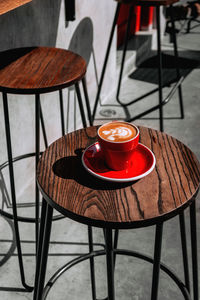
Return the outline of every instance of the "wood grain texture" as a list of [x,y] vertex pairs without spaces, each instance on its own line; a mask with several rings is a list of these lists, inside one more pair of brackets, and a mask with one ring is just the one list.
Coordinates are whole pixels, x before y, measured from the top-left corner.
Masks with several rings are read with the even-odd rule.
[[69,134],[54,142],[44,153],[38,165],[37,174],[38,184],[43,195],[49,204],[65,215],[77,221],[95,226],[117,228],[131,228],[150,225],[163,221],[178,214],[182,210],[188,206],[194,198],[198,190],[200,179],[200,165],[195,156],[189,148],[174,138],[164,133],[151,129],[140,127],[140,142],[150,148],[156,156],[156,165],[154,170],[147,176],[137,182],[123,183],[112,183],[98,179],[89,174],[83,167],[81,161],[82,150],[96,141],[96,127],[90,127]]
[[125,4],[132,4],[140,6],[165,6],[170,5],[174,3],[179,2],[179,0],[114,0],[117,2]]
[[0,15],[4,14],[10,11],[27,3],[33,1],[31,0],[0,0]]
[[82,79],[86,71],[86,62],[82,57],[72,52],[63,49],[46,47],[33,47],[29,48],[21,48],[0,52],[0,91],[4,91],[10,93],[26,94],[50,92],[70,86]]

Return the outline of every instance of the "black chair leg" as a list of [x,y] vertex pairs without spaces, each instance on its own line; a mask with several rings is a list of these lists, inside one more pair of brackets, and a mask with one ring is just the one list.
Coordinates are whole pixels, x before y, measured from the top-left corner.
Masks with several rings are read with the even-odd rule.
[[[174,52],[176,64],[176,67],[177,81],[179,80],[181,76],[180,75],[179,60],[178,53],[177,42],[176,35],[176,31],[174,22],[173,7],[171,4],[170,9],[171,18],[172,30],[172,35],[174,48]],[[181,117],[183,120],[184,116],[184,109],[182,93],[182,88],[180,84],[178,88],[179,97],[179,101]]]
[[83,127],[85,128],[87,127],[85,115],[83,105],[82,99],[80,91],[79,84],[77,83],[76,82],[75,87],[77,96],[80,110],[82,121]]
[[[92,299],[95,300],[96,300],[96,290],[95,275],[94,258],[95,257],[91,257],[90,260],[90,270],[91,278],[92,294]],[[89,251],[90,253],[93,252],[94,248],[93,250],[93,240],[92,227],[90,226],[88,226],[88,235],[89,247]]]
[[157,300],[158,294],[159,277],[160,271],[160,263],[161,255],[162,239],[163,227],[163,223],[156,225],[155,245],[154,248],[154,254],[153,273],[152,285],[151,296],[151,300]]
[[59,94],[60,110],[61,124],[61,128],[62,136],[66,135],[65,134],[65,129],[64,114],[63,99],[63,95],[62,90],[59,90]]
[[91,125],[92,127],[93,123],[91,112],[89,100],[87,88],[86,81],[85,77],[82,79],[82,83],[84,94],[86,105],[88,117],[90,127]]
[[113,22],[109,39],[108,46],[106,52],[106,54],[103,66],[99,83],[97,91],[97,93],[94,105],[92,117],[93,121],[94,121],[96,113],[97,107],[100,97],[100,95],[103,83],[105,73],[108,60],[112,43],[113,38],[115,30],[115,28],[119,14],[121,4],[119,2],[117,5],[115,14]]
[[190,293],[190,287],[189,270],[188,260],[187,247],[186,234],[185,225],[185,221],[184,212],[182,212],[179,216],[180,229],[181,235],[182,250],[183,258],[184,273],[185,279],[185,285],[189,293]]
[[126,32],[124,44],[121,65],[119,77],[117,89],[116,98],[120,105],[122,105],[122,104],[119,98],[120,90],[121,86],[121,82],[123,73],[124,65],[126,54],[127,48],[129,37],[131,22],[131,21],[133,17],[133,10],[134,6],[132,4],[129,10],[129,16],[128,18]]
[[35,277],[34,288],[35,286],[34,294],[34,296],[38,287],[39,281],[40,268],[41,262],[41,256],[42,248],[43,238],[44,232],[45,222],[47,207],[47,202],[44,200],[42,200],[41,216],[40,219],[40,227],[39,236],[37,252],[36,257],[36,268]]
[[[40,98],[39,94],[36,94],[35,97],[35,154],[36,152],[35,159],[35,176],[36,176],[37,166],[40,156],[40,113],[41,109],[40,104]],[[38,241],[39,229],[39,222],[40,206],[39,202],[40,200],[40,196],[38,187],[36,181],[36,177],[35,179],[35,229],[36,247],[36,252],[37,250]]]
[[187,28],[186,33],[190,33],[190,31],[192,19],[190,19],[187,24]]
[[112,229],[105,229],[105,233],[106,251],[106,256],[107,272],[107,276],[108,294],[108,300],[115,300],[114,281],[114,259],[113,248],[112,233]]
[[17,249],[18,253],[18,257],[20,272],[21,280],[22,284],[25,288],[27,291],[31,291],[34,289],[25,283],[25,276],[23,263],[21,245],[19,229],[18,221],[17,206],[16,199],[15,182],[14,177],[13,160],[12,151],[11,136],[10,129],[9,114],[8,103],[7,94],[3,92],[3,105],[4,113],[5,127],[6,139],[7,147],[7,151],[9,166],[9,175],[11,191],[12,204],[13,216],[14,227],[16,242]]
[[35,279],[34,291],[33,300],[41,300],[42,298],[44,287],[46,272],[47,263],[50,238],[52,222],[53,210],[53,208],[47,204],[45,200],[43,198],[42,207],[41,221],[40,228],[37,256],[37,257]]
[[156,15],[157,33],[157,46],[158,64],[158,75],[159,97],[159,106],[160,104],[159,111],[159,117],[160,127],[160,131],[162,131],[164,130],[163,121],[163,111],[162,102],[163,98],[162,91],[162,61],[161,44],[161,38],[160,21],[160,7],[158,6],[156,6]]
[[197,241],[197,234],[196,215],[196,200],[194,199],[190,207],[190,222],[191,236],[191,240],[192,258],[192,265],[193,283],[193,296],[194,300],[199,300],[198,280],[198,266]]
[[45,147],[46,149],[48,147],[48,143],[47,138],[45,127],[43,114],[42,110],[41,101],[40,103],[40,116],[41,124],[43,135],[43,136]]

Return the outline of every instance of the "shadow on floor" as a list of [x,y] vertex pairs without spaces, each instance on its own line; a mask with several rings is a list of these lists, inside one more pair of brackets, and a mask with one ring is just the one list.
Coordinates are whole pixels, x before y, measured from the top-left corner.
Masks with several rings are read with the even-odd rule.
[[[182,53],[180,53],[178,61],[175,59],[173,51],[167,51],[164,53],[162,53],[163,78],[163,85],[166,86],[176,81],[176,67],[179,63],[180,71],[180,76],[186,77],[190,74],[193,69],[200,67],[200,56],[198,51],[185,51]],[[158,84],[158,58],[155,51],[151,51],[150,57],[137,66],[137,69],[133,73],[129,75],[129,78],[142,81],[147,82],[154,84]]]

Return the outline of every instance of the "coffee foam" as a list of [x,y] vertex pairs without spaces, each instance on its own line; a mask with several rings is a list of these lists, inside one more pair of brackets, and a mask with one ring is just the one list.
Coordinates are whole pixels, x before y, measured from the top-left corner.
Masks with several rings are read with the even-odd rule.
[[137,132],[135,128],[135,127],[125,123],[118,123],[112,122],[114,123],[108,123],[101,127],[99,133],[101,137],[109,141],[114,142],[123,142],[132,139],[135,135],[136,137]]

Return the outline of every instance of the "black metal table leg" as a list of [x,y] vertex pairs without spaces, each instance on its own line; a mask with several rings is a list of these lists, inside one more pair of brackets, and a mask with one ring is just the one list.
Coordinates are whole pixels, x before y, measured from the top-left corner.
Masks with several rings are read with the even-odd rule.
[[41,261],[41,255],[43,239],[44,232],[45,220],[47,208],[47,203],[43,198],[42,203],[41,213],[40,222],[40,227],[38,243],[37,253],[36,260],[36,268],[35,277],[34,288],[35,286],[34,293],[34,297],[36,296],[35,294],[37,290],[39,282],[39,277]]
[[87,88],[86,81],[85,77],[83,77],[82,82],[83,88],[85,99],[87,111],[89,123],[90,126],[94,125],[93,124],[93,122],[92,118],[90,105],[89,100]]
[[196,215],[196,200],[194,199],[190,207],[190,218],[191,236],[191,240],[192,258],[192,264],[193,282],[193,296],[194,300],[199,300],[198,281],[198,267],[197,248],[197,234]]
[[154,256],[153,271],[151,296],[151,300],[157,300],[158,294],[159,275],[160,271],[160,265],[161,253],[162,241],[163,223],[156,225],[155,245],[154,248]]
[[116,98],[120,105],[122,105],[122,103],[120,101],[119,97],[121,85],[122,76],[124,67],[124,65],[126,54],[128,42],[130,30],[131,22],[133,15],[133,6],[132,4],[129,10],[129,13],[127,25],[125,39],[124,43],[122,59],[121,64],[120,72],[119,76],[117,89]]
[[61,129],[63,137],[65,134],[65,129],[64,114],[63,99],[63,95],[62,90],[59,90],[59,95],[60,109],[61,125]]
[[106,251],[106,256],[107,272],[107,276],[108,294],[108,300],[113,300],[115,299],[114,282],[114,259],[113,248],[112,233],[112,229],[105,229],[105,233]]
[[80,91],[79,84],[77,83],[76,82],[75,87],[77,96],[80,110],[82,121],[83,127],[85,128],[87,126],[86,121],[84,110],[83,105],[82,99]]
[[[37,165],[39,161],[40,153],[40,98],[39,94],[36,94],[35,97],[35,150],[36,155],[35,158],[35,175],[37,170]],[[39,191],[36,181],[36,177],[35,179],[35,229],[36,247],[36,253],[37,251],[38,238],[39,230],[39,217],[40,211],[39,202],[40,198]]]
[[[177,46],[176,33],[174,21],[173,7],[171,4],[170,9],[171,20],[172,28],[172,35],[174,47],[174,52],[176,64],[176,67],[177,81],[182,77],[180,75],[179,60]],[[182,89],[181,84],[178,88],[179,97],[179,101],[181,116],[182,120],[184,117],[184,110],[182,94]]]
[[158,76],[159,94],[159,106],[160,104],[159,111],[160,131],[162,131],[164,130],[163,125],[163,112],[162,101],[163,97],[162,92],[162,61],[161,44],[161,40],[160,23],[160,7],[158,6],[156,6],[156,15],[157,33],[157,46],[158,64]]
[[119,14],[119,12],[121,4],[119,3],[118,2],[117,6],[114,19],[113,22],[109,39],[108,46],[106,52],[106,54],[103,66],[99,83],[97,93],[93,110],[92,118],[94,122],[94,120],[96,113],[97,107],[99,100],[102,87],[105,73],[108,60],[110,52],[110,49],[111,47],[114,34],[115,28]]
[[45,125],[43,115],[41,103],[40,101],[40,116],[41,124],[43,135],[45,147],[46,149],[48,146],[47,135],[46,134]]
[[10,129],[9,114],[8,103],[7,94],[3,92],[3,105],[4,111],[5,129],[6,135],[7,151],[9,166],[9,174],[11,190],[12,205],[13,213],[14,228],[15,232],[16,244],[18,253],[18,257],[20,272],[22,285],[24,286],[27,291],[32,291],[32,287],[28,286],[25,281],[25,277],[24,270],[22,255],[21,245],[19,229],[18,222],[17,206],[16,201],[15,182],[14,177],[13,162],[12,149],[11,138]]
[[[95,274],[94,261],[94,257],[91,257],[90,260],[90,270],[91,278],[92,294],[92,299],[95,300],[96,300],[96,291]],[[92,253],[94,249],[93,248],[93,240],[92,227],[90,226],[88,226],[88,234],[89,248],[89,252]]]
[[185,279],[185,284],[188,291],[189,293],[190,291],[190,286],[189,269],[188,260],[187,247],[186,234],[185,225],[185,221],[184,212],[182,212],[179,216],[180,229],[181,235],[182,250],[183,258],[184,273]]
[[[113,245],[114,249],[117,249],[118,243],[119,231],[117,228],[114,233],[114,241]],[[116,259],[116,253],[114,253],[114,267],[115,269]]]
[[36,265],[35,286],[34,291],[33,300],[42,300],[42,296],[44,287],[46,272],[47,263],[50,238],[51,230],[52,223],[53,209],[50,205],[49,206],[43,198],[42,207],[41,223],[40,228],[39,241],[37,255],[37,261]]

